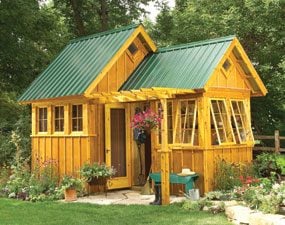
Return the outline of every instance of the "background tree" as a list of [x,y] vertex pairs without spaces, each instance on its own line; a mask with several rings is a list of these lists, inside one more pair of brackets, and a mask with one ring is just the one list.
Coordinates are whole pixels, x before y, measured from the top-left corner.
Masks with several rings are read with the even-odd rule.
[[23,91],[47,65],[54,57],[67,41],[69,34],[64,23],[64,19],[56,9],[44,6],[40,7],[39,3],[35,0],[1,0],[0,3],[0,164],[8,161],[12,159],[16,148],[16,144],[22,148],[23,156],[27,156],[30,149],[29,137],[30,133],[30,122],[29,107],[23,106],[19,106],[16,99]]
[[116,27],[124,25],[128,25],[134,21],[138,21],[140,17],[146,13],[145,6],[150,2],[155,0],[101,0],[97,1],[91,0],[54,0],[54,7],[62,12],[66,19],[70,31],[76,36],[81,36],[107,30],[112,29]]
[[[281,0],[230,0],[228,1],[218,0],[214,2],[210,0],[177,0],[175,9],[167,12],[168,19],[161,20],[160,18],[165,16],[164,10],[158,17],[157,23],[154,27],[153,35],[156,39],[157,43],[166,45],[170,44],[178,44],[235,34],[241,42],[266,86],[269,92],[265,98],[259,98],[253,99],[252,104],[253,123],[256,129],[262,133],[271,133],[275,129],[283,129],[285,121],[285,113],[284,109],[285,103],[285,71],[284,67],[285,39],[285,1]],[[165,30],[168,30],[169,36],[165,42]],[[169,21],[174,24],[169,27]]]

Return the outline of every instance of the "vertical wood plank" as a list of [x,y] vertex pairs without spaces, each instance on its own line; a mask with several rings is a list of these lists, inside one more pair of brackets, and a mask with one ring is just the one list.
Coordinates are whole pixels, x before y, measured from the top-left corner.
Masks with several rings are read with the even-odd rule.
[[73,174],[74,174],[78,175],[79,169],[80,171],[81,163],[81,137],[77,137],[79,138],[74,138],[73,149],[74,149],[73,152]]
[[53,120],[52,111],[52,107],[50,104],[47,108],[47,134],[50,134],[48,135],[52,134],[53,126]]
[[32,124],[32,135],[35,135],[37,131],[36,127],[37,125],[37,118],[36,107],[33,103],[32,108],[32,118],[31,116]]
[[85,103],[87,104],[83,104],[83,134],[88,135],[89,133],[89,122],[88,124],[89,116],[89,107],[90,109],[89,103]]
[[162,201],[162,205],[166,205],[170,204],[170,186],[169,177],[170,173],[169,168],[170,168],[169,161],[169,157],[168,138],[167,115],[167,100],[165,99],[160,99],[163,110],[163,117],[161,123],[162,142],[161,145],[162,149],[161,150],[161,181]]
[[70,104],[65,104],[64,107],[64,134],[66,135],[70,134],[71,121],[70,114],[71,116],[70,109],[71,109]]

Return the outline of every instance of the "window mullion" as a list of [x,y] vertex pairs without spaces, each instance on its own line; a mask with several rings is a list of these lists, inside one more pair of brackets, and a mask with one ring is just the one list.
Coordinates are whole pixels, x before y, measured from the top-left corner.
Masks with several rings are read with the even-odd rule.
[[236,118],[236,112],[234,110],[233,105],[233,101],[231,101],[231,109],[232,111],[235,124],[235,127],[237,128],[235,128],[237,132],[240,143],[241,142],[241,138],[240,133],[238,128],[238,124]]
[[194,140],[195,128],[196,121],[197,107],[197,103],[198,102],[194,101],[195,107],[194,106],[193,119],[192,127],[191,140],[191,144],[193,145],[194,144]]
[[229,142],[228,141],[226,133],[225,125],[223,117],[223,114],[220,108],[220,103],[219,102],[221,101],[217,100],[217,103],[219,114],[218,114],[222,124],[223,135],[226,140],[225,141],[225,142]]
[[214,111],[212,103],[212,100],[211,102],[211,110],[212,116],[214,123],[215,129],[216,131],[219,144],[221,144],[220,134],[219,133],[216,120]]
[[186,104],[186,110],[184,116],[183,128],[182,137],[182,143],[184,143],[185,133],[187,118],[188,112],[188,108],[189,106],[187,101]]

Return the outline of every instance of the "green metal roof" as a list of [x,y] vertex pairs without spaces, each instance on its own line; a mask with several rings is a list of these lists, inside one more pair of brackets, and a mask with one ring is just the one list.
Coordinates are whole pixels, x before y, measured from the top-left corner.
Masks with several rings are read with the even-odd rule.
[[190,44],[174,46],[173,47],[163,48],[144,59],[144,60],[130,77],[122,86],[119,90],[136,90],[142,88],[160,87],[165,88],[194,89],[203,88],[230,45],[235,36],[229,36],[221,38],[191,43]]
[[129,26],[77,39],[70,41],[69,43],[51,64],[39,76],[30,86],[18,100],[21,101],[28,101],[40,99],[44,99],[83,94],[84,92],[95,79],[102,70],[139,25],[132,25]]

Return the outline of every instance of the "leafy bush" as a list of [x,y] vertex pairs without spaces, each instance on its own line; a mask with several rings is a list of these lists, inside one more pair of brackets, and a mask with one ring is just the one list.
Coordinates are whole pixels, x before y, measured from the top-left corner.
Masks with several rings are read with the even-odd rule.
[[254,166],[255,170],[259,177],[271,177],[273,172],[274,173],[276,174],[275,179],[279,178],[281,174],[282,168],[280,164],[278,162],[277,164],[278,155],[274,153],[263,153],[259,155],[258,155],[254,161]]
[[223,201],[230,200],[232,199],[232,195],[231,192],[228,191],[224,192],[226,191],[221,192],[223,191],[211,191],[213,192],[209,192],[205,194],[205,198],[209,200],[218,200]]
[[240,172],[240,168],[239,164],[231,163],[229,163],[224,160],[218,160],[217,165],[216,172],[215,170],[214,185],[216,190],[231,190],[236,186],[241,186],[241,182],[239,178]]
[[41,164],[38,164],[34,169],[31,174],[29,166],[26,161],[23,161],[18,159],[17,162],[9,167],[5,167],[8,172],[5,173],[6,178],[1,179],[1,190],[2,195],[10,198],[14,198],[33,201],[52,200],[62,198],[62,192],[61,187],[58,186],[58,177],[56,172],[56,165],[53,160],[49,160]]
[[285,175],[285,155],[277,155],[277,166],[281,169],[281,173],[284,177]]
[[[25,106],[19,106],[16,101],[14,102],[15,97],[8,96],[4,97],[5,102],[9,102],[9,106],[4,110],[7,110],[6,115],[9,115],[3,119],[3,114],[0,113],[2,116],[0,119],[0,166],[7,165],[12,165],[15,161],[15,154],[19,154],[22,158],[29,159],[31,152],[31,145],[30,140],[31,125],[30,108]],[[10,122],[10,118],[14,118],[11,120]]]
[[194,210],[196,211],[203,210],[204,207],[210,207],[214,204],[206,198],[200,198],[200,199],[196,201],[188,200],[184,201],[182,205],[182,208],[189,210]]
[[264,189],[262,185],[257,187],[250,187],[246,190],[245,191],[242,199],[246,202],[248,206],[255,209],[259,209],[261,211],[265,213],[277,213],[279,210],[280,205],[281,205],[285,204],[285,182],[281,182],[280,184],[276,183],[274,184],[270,190],[268,190]]
[[219,159],[217,162],[214,180],[214,186],[216,190],[224,191],[228,191],[232,190],[236,187],[238,186],[242,186],[246,184],[251,184],[258,183],[258,179],[256,178],[256,174],[254,168],[254,166],[250,163],[233,163],[227,162],[223,159]]

